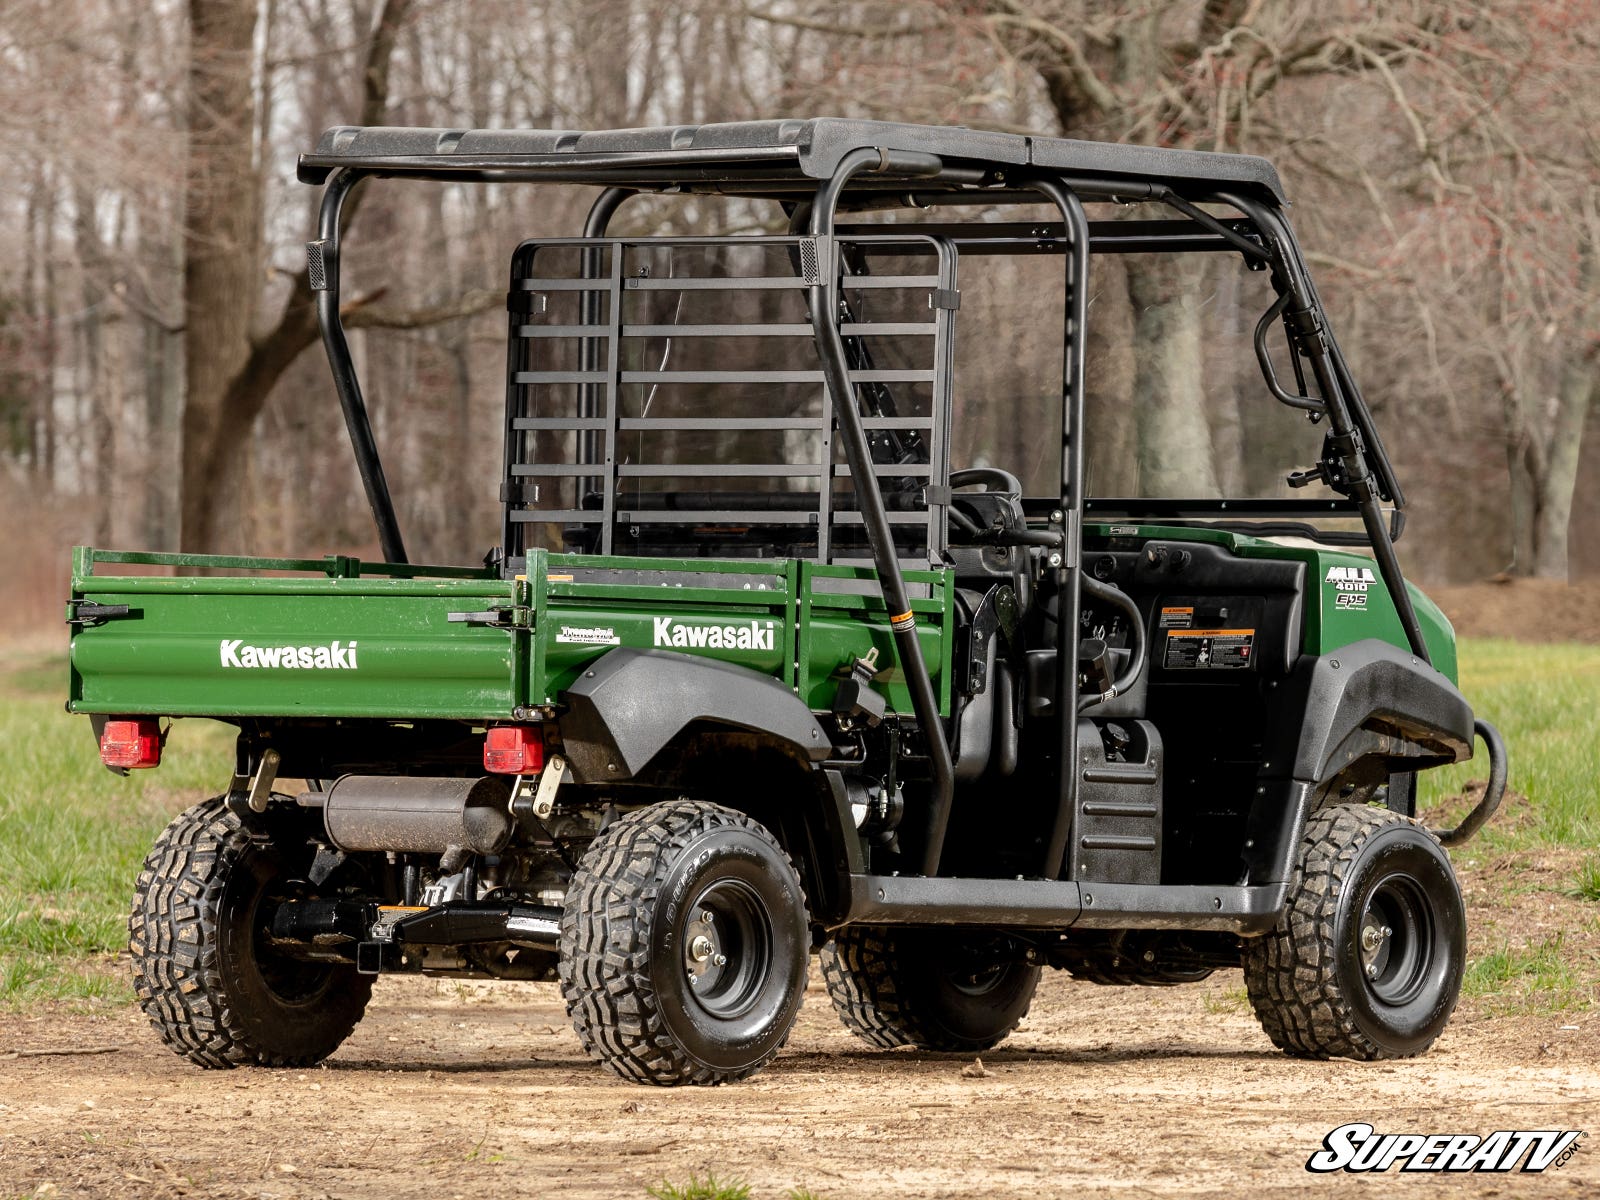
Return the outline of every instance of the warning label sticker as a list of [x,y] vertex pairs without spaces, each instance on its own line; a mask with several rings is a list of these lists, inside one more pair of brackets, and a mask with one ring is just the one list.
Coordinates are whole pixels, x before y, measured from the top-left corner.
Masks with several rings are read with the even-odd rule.
[[1190,606],[1171,606],[1160,608],[1159,627],[1163,629],[1188,629],[1194,627],[1194,608]]
[[621,640],[614,627],[577,627],[562,624],[554,640],[558,643],[563,644],[620,646]]
[[1185,629],[1168,632],[1163,666],[1167,669],[1243,669],[1252,666],[1254,629]]

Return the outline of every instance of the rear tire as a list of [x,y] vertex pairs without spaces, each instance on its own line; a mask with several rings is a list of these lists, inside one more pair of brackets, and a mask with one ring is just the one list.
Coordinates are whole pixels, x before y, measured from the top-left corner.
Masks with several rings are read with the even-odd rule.
[[1248,993],[1261,1025],[1276,1046],[1294,1056],[1312,1058],[1346,1057],[1367,1060],[1416,1056],[1429,1049],[1447,1024],[1459,994],[1465,959],[1465,907],[1448,857],[1436,839],[1414,821],[1384,808],[1344,803],[1323,809],[1308,820],[1284,913],[1271,933],[1246,941],[1243,960]]
[[345,965],[299,961],[276,954],[264,940],[265,899],[295,875],[296,861],[286,848],[252,841],[220,797],[197,804],[176,817],[156,841],[140,872],[128,928],[137,1001],[160,1036],[178,1054],[208,1069],[251,1064],[275,1067],[305,1067],[333,1053],[359,1022],[370,996],[373,981]]
[[800,881],[783,850],[762,826],[740,813],[708,803],[681,800],[653,805],[622,817],[597,837],[585,854],[568,892],[561,923],[559,975],[568,1013],[587,1053],[629,1081],[659,1085],[714,1084],[745,1078],[770,1061],[784,1045],[804,997],[810,928]]
[[821,963],[830,998],[845,1027],[868,1044],[885,1049],[908,1045],[928,1050],[969,1053],[987,1051],[1004,1040],[1019,1024],[1029,1009],[1042,969],[1010,958],[986,955],[982,939],[953,930],[851,926],[840,931],[821,951]]

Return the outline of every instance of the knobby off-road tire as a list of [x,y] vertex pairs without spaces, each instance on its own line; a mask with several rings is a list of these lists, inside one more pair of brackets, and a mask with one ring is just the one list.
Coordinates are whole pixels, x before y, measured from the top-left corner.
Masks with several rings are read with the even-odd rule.
[[927,1050],[972,1053],[988,1050],[1003,1041],[1027,1014],[1042,968],[1011,960],[987,961],[973,935],[948,930],[854,926],[841,930],[821,951],[822,969],[832,1004],[846,1028],[870,1045],[885,1049],[908,1045]]
[[138,877],[129,926],[135,989],[139,1003],[162,1039],[178,1054],[205,1068],[228,1068],[247,1064],[298,1068],[320,1062],[339,1046],[362,1017],[373,982],[345,965],[303,962],[278,955],[265,942],[261,926],[267,917],[261,902],[292,877],[290,857],[282,847],[253,843],[220,797],[200,803],[177,816],[156,841]]
[[1465,907],[1449,859],[1436,839],[1412,819],[1384,808],[1343,803],[1316,812],[1307,823],[1284,914],[1270,934],[1246,941],[1243,959],[1247,988],[1255,1013],[1274,1044],[1292,1056],[1312,1058],[1346,1057],[1365,1060],[1416,1056],[1428,1049],[1445,1027],[1458,998],[1465,958]]
[[559,977],[569,1016],[586,1052],[627,1080],[657,1085],[716,1084],[744,1078],[774,1058],[786,1040],[804,997],[810,929],[801,884],[789,858],[765,828],[741,813],[709,803],[681,800],[651,805],[615,821],[591,843],[569,888],[561,922]]

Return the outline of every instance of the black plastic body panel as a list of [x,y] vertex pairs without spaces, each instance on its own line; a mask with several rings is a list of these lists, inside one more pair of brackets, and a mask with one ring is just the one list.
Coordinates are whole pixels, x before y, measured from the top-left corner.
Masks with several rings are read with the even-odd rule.
[[1191,887],[1081,884],[1069,881],[958,879],[876,876],[856,876],[851,879],[853,900],[848,916],[851,923],[914,925],[961,925],[1056,931],[1075,928],[1199,930],[1256,935],[1271,929],[1285,901],[1286,885]]
[[1116,761],[1109,761],[1103,724],[1080,718],[1079,749],[1080,782],[1068,870],[1069,877],[1085,882],[1155,886],[1161,882],[1163,830],[1162,805],[1163,742],[1154,726],[1145,721],[1115,722],[1110,726],[1129,742]]
[[[1286,672],[1297,658],[1302,633],[1305,565],[1296,560],[1241,558],[1214,544],[1193,542],[1167,542],[1151,540],[1136,549],[1085,550],[1085,562],[1097,575],[1131,595],[1146,614],[1151,640],[1150,660],[1157,683],[1197,678],[1166,668],[1166,633],[1186,626],[1161,627],[1162,608],[1195,608],[1195,621],[1227,621],[1232,628],[1243,622],[1256,631],[1253,670],[1264,673]],[[1229,607],[1229,599],[1244,603]]]

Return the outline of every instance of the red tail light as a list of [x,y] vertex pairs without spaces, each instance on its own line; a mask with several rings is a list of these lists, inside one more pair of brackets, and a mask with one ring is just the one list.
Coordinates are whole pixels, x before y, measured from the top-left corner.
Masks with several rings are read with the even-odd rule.
[[533,774],[542,770],[544,762],[544,749],[541,729],[536,726],[509,725],[492,727],[488,731],[483,756],[484,767],[488,772],[503,774]]
[[138,718],[134,719],[109,720],[105,723],[100,740],[101,761],[108,767],[132,769],[151,768],[159,765],[162,750],[158,718]]

